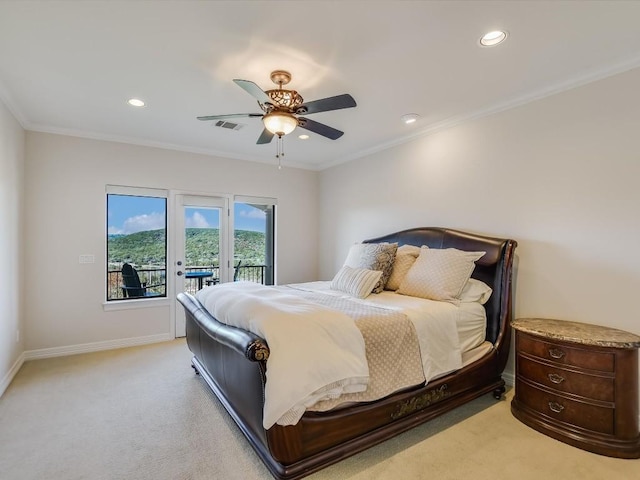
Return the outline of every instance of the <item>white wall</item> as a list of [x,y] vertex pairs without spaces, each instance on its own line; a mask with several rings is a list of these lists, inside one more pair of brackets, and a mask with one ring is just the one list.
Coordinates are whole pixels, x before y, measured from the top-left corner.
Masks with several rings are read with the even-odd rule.
[[640,68],[429,136],[322,172],[320,182],[321,213],[320,232],[321,278],[331,278],[344,259],[350,243],[413,226],[441,226],[512,238],[518,241],[515,317],[553,317],[613,327],[640,334],[638,298],[640,290],[640,96],[636,87],[640,84]]
[[[640,70],[635,70],[457,127],[318,173],[288,168],[281,171],[272,166],[180,152],[31,132],[27,133],[26,155],[22,151],[22,130],[6,110],[0,110],[0,164],[3,168],[0,213],[2,253],[1,285],[21,284],[20,272],[25,272],[24,346],[15,343],[15,330],[21,318],[16,291],[1,287],[0,376],[23,351],[169,333],[169,307],[103,312],[105,191],[106,183],[186,190],[204,193],[230,193],[278,197],[279,251],[279,283],[332,278],[353,241],[415,226],[443,226],[516,239],[519,243],[515,317],[542,316],[564,318],[615,327],[640,334],[636,297],[640,287],[640,255],[636,249],[640,233],[638,180],[640,176],[640,97],[636,93]],[[20,184],[22,157],[26,156],[26,234],[24,238],[24,262],[20,262]],[[78,254],[95,253],[94,265],[78,265]]]
[[[23,314],[21,306],[20,297],[23,270],[22,266],[23,250],[21,244],[21,234],[23,226],[24,154],[25,132],[4,104],[0,100],[0,395],[4,391],[22,363],[22,355],[24,348],[24,337]],[[16,337],[20,330],[20,339]]]
[[[26,350],[30,351],[131,338],[169,335],[171,308],[167,306],[103,312],[105,273],[105,227],[106,221],[105,184],[113,184],[182,190],[205,194],[228,193],[278,198],[277,217],[278,282],[284,283],[314,280],[317,276],[317,255],[318,173],[294,168],[277,170],[277,166],[153,148],[49,134],[28,132],[26,143],[26,187],[25,286]],[[95,264],[78,264],[80,254],[95,254]]]

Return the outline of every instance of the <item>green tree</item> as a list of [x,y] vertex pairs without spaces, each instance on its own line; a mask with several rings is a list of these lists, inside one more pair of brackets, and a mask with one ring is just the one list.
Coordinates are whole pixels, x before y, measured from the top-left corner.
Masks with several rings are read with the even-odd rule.
[[[127,235],[113,235],[108,237],[108,263],[118,265],[126,262],[144,266],[165,265],[165,255],[166,233],[165,229],[138,232]],[[219,229],[186,228],[186,266],[217,266],[219,259]],[[265,261],[265,234],[260,232],[241,230],[235,230],[235,260],[242,260],[243,265],[263,265]]]

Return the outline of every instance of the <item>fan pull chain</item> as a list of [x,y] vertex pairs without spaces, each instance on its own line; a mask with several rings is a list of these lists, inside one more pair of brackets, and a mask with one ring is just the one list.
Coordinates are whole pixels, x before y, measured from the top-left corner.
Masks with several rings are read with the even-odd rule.
[[284,155],[284,152],[282,135],[278,135],[278,138],[276,142],[277,148],[276,158],[278,159],[278,169],[281,170],[282,168],[281,159]]

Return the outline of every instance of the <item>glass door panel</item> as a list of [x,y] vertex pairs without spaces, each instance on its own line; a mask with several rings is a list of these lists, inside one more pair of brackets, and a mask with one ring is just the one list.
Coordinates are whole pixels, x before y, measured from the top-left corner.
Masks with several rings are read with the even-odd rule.
[[183,231],[185,247],[184,266],[185,291],[194,294],[204,286],[219,283],[220,279],[220,225],[221,207],[204,207],[184,206],[185,227]]
[[233,275],[235,281],[249,281],[269,285],[275,285],[275,199],[247,197],[236,197],[234,207],[234,248]]
[[[197,291],[207,286],[225,281],[228,277],[226,245],[226,234],[228,222],[226,213],[228,210],[226,198],[215,197],[184,195],[176,195],[176,266],[176,293],[184,292],[195,295]],[[185,336],[185,320],[183,306],[176,301],[176,337]]]

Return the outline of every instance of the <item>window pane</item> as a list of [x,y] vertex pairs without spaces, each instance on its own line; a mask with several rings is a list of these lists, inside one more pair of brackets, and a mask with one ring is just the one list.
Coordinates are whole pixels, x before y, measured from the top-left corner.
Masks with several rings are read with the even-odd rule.
[[234,212],[234,280],[250,281],[267,285],[274,285],[274,250],[275,205],[269,204],[242,202],[236,202]]
[[185,237],[184,241],[185,249],[185,291],[193,295],[204,286],[219,283],[220,279],[220,221],[221,207],[205,207],[185,206],[184,211]]
[[107,194],[107,301],[117,300],[166,297],[166,260],[167,256],[166,227],[166,198],[133,195]]

